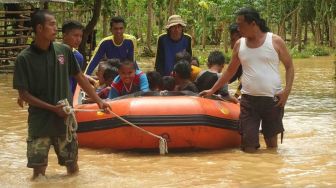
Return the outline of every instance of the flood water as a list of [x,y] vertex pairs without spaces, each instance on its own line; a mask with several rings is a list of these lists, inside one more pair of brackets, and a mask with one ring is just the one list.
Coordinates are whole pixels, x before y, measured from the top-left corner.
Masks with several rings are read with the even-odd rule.
[[59,166],[53,149],[50,150],[49,162],[46,179],[38,179],[35,183],[29,180],[33,170],[26,168],[27,106],[23,110],[16,105],[17,92],[12,89],[12,74],[0,74],[0,187],[150,187],[298,187],[336,187],[336,86],[334,78],[334,60],[330,57],[321,57],[294,61],[296,72],[294,86],[286,107],[284,122],[286,131],[283,144],[280,144],[278,150],[266,150],[261,136],[261,150],[255,154],[247,154],[242,152],[237,148],[229,150],[175,153],[170,153],[165,156],[161,156],[157,153],[119,152],[107,150],[94,150],[83,148],[79,148],[79,159],[80,173],[76,176],[68,177],[64,168]]

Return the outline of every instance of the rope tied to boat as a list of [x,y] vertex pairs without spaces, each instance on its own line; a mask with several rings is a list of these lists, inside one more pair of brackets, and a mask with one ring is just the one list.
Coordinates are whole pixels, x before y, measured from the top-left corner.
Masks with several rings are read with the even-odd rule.
[[76,132],[78,128],[78,124],[76,119],[74,111],[70,105],[67,99],[63,99],[58,102],[58,104],[61,104],[65,106],[63,106],[63,110],[67,115],[67,116],[64,121],[64,122],[66,126],[66,141],[69,143],[71,143],[72,139],[76,137]]
[[[149,135],[159,139],[159,150],[161,155],[166,155],[164,154],[168,153],[168,148],[166,139],[161,136],[155,134],[140,127],[134,124],[123,118],[117,114],[112,111],[108,111],[111,113],[116,117],[127,124]],[[75,119],[74,112],[104,112],[103,110],[87,109],[77,109],[71,108],[71,107],[69,104],[67,107],[66,105],[63,109],[66,113],[69,112],[69,114],[73,114],[73,115]],[[76,131],[78,126],[76,120],[76,126],[77,124]]]
[[119,119],[131,126],[138,129],[147,134],[150,135],[159,139],[159,146],[160,154],[162,155],[166,155],[164,154],[168,153],[168,148],[166,139],[161,136],[157,135],[142,128],[134,124],[123,118],[117,114],[112,111],[109,111]]
[[167,90],[163,90],[159,92],[159,95],[162,96],[168,96],[169,91]]

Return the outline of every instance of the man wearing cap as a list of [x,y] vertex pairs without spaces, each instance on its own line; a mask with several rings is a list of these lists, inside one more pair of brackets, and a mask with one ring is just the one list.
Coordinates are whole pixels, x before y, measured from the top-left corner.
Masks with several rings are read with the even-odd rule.
[[163,76],[167,76],[172,72],[175,60],[175,55],[179,52],[185,51],[192,55],[191,43],[192,39],[191,36],[184,33],[183,29],[186,25],[185,23],[179,15],[173,15],[169,17],[167,25],[166,24],[167,33],[161,34],[158,39],[157,51],[155,65],[155,70]]

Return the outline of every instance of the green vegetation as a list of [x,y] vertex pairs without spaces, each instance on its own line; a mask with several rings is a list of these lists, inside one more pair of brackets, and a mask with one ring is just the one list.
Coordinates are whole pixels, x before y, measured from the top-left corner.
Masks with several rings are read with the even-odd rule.
[[320,46],[309,46],[306,48],[301,50],[301,53],[298,49],[298,46],[296,46],[290,50],[290,52],[293,58],[307,58],[317,56],[327,56],[331,54],[331,49],[326,47]]
[[[118,15],[123,16],[126,20],[127,24],[127,28],[126,32],[137,37],[139,46],[140,46],[138,55],[146,56],[151,56],[155,55],[155,48],[158,35],[165,32],[165,25],[169,16],[173,14],[179,14],[187,23],[185,31],[193,37],[194,47],[196,53],[203,62],[206,59],[208,50],[213,48],[223,50],[226,54],[230,54],[228,26],[235,21],[235,12],[243,7],[253,7],[259,11],[273,33],[277,34],[285,40],[294,57],[307,57],[333,54],[336,47],[336,0],[239,0],[241,1],[233,0],[74,0],[75,3],[50,3],[48,8],[55,12],[66,11],[56,15],[60,26],[66,19],[76,19],[82,22],[87,26],[85,30],[84,39],[87,39],[92,30],[96,30],[96,44],[102,38],[110,34],[109,27],[109,20],[111,16]],[[80,51],[85,54],[85,52],[90,51],[83,40]],[[85,9],[83,12],[76,11]]]
[[[96,28],[98,32],[97,38],[98,40],[108,34],[108,20],[111,15],[120,15],[125,17],[128,23],[127,32],[135,35],[138,39],[141,46],[140,54],[144,55],[149,54],[153,55],[154,49],[158,35],[165,32],[164,26],[169,15],[174,14],[180,14],[187,23],[186,32],[193,36],[195,54],[200,58],[201,62],[205,62],[208,52],[214,49],[220,49],[230,56],[229,47],[229,39],[228,26],[235,21],[235,13],[239,8],[249,6],[259,10],[262,16],[266,21],[272,32],[281,36],[287,43],[287,44],[294,58],[300,58],[332,54],[336,47],[335,42],[336,18],[336,4],[335,0],[281,0],[277,1],[265,0],[243,0],[239,1],[231,0],[95,0],[102,3],[102,15]],[[75,7],[84,7],[88,8],[93,6],[93,0],[80,0],[75,3]]]

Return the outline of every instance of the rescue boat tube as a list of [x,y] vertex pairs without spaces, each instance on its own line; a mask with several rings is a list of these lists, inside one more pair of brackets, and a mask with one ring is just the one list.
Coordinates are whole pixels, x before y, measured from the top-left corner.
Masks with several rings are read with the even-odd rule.
[[[167,140],[169,149],[221,149],[226,148],[239,147],[241,140],[238,128],[239,109],[239,105],[229,102],[200,97],[192,92],[141,92],[126,96],[123,96],[113,100],[106,100],[111,105],[113,112],[132,123],[150,132],[163,137]],[[78,128],[77,132],[79,145],[83,147],[96,148],[110,148],[116,150],[147,149],[157,149],[159,144],[158,139],[154,137],[144,133],[122,121],[110,113],[98,113],[92,110],[99,110],[96,104],[81,104],[82,92],[77,88],[74,98],[74,107],[77,111],[76,116],[78,123]]]

